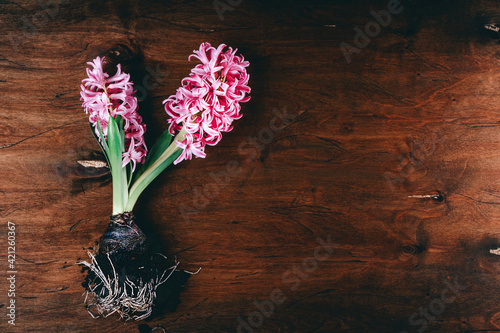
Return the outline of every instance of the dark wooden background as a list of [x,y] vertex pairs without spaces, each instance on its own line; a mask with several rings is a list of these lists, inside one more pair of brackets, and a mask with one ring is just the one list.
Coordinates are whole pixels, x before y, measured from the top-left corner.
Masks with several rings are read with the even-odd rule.
[[[347,62],[339,46],[343,42],[354,45],[355,27],[362,29],[373,19],[369,11],[387,9],[387,1],[234,1],[220,18],[212,1],[0,1],[0,272],[0,332],[147,332],[160,325],[169,332],[236,332],[241,321],[252,322],[257,332],[500,332],[500,257],[489,252],[500,245],[500,95],[500,36],[483,25],[500,22],[500,3],[493,1],[402,1],[403,9]],[[83,306],[83,275],[76,264],[107,226],[112,196],[108,175],[102,170],[83,169],[75,161],[101,158],[79,100],[79,83],[85,76],[86,63],[98,55],[114,55],[127,64],[144,100],[139,109],[147,123],[149,144],[167,126],[162,101],[173,93],[193,65],[186,57],[204,41],[233,46],[250,61],[252,100],[243,105],[244,116],[216,147],[207,147],[207,156],[172,167],[156,181],[137,205],[142,227],[165,243],[167,254],[176,256],[184,270],[203,270],[189,279],[176,312],[167,312],[146,322],[121,322],[115,317],[93,320]],[[7,324],[7,221],[16,223],[16,327]],[[339,244],[325,261],[313,261],[318,237]],[[275,109],[295,116],[290,122],[267,138]],[[274,290],[280,290],[285,300],[266,315],[258,314],[255,302],[268,304]],[[228,163],[239,163],[240,171],[214,187],[211,175],[224,172]],[[450,300],[449,283],[463,286],[451,302],[441,302],[443,290]],[[259,149],[252,148],[249,137],[257,138]],[[189,207],[183,216],[179,205]]]

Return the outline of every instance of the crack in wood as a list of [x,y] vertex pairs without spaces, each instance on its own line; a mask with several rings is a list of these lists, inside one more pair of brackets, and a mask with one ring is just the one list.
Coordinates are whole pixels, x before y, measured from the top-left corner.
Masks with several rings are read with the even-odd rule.
[[80,121],[76,121],[74,122],[49,129],[39,133],[29,136],[11,144],[0,146],[0,149],[3,149],[10,148],[19,144],[30,139],[37,137],[54,130],[62,128],[67,126],[72,125]]
[[71,226],[69,227],[69,231],[71,231],[84,220],[82,219],[79,220]]

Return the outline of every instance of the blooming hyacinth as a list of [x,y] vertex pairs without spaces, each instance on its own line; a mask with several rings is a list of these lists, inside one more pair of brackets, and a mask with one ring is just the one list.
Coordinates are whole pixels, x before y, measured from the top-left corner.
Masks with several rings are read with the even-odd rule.
[[236,56],[237,49],[233,50],[230,46],[224,53],[225,43],[214,49],[209,43],[203,43],[188,59],[192,57],[199,59],[201,63],[191,70],[189,77],[183,78],[181,86],[177,90],[176,95],[172,95],[164,101],[166,111],[169,116],[169,131],[173,136],[183,128],[186,133],[182,141],[176,141],[177,146],[184,150],[173,163],[177,164],[183,160],[189,160],[194,156],[204,158],[206,155],[204,150],[206,145],[216,145],[221,139],[221,133],[231,131],[233,120],[241,118],[240,111],[241,107],[239,103],[248,101],[251,96],[245,96],[251,92],[248,83],[249,77],[245,68],[250,64],[241,56]]
[[121,64],[117,65],[117,73],[111,77],[106,73],[103,72],[104,58],[97,57],[91,62],[87,62],[93,69],[87,68],[87,73],[88,77],[82,81],[81,90],[81,99],[86,113],[89,114],[89,120],[94,127],[95,132],[100,141],[103,139],[100,136],[97,121],[97,119],[106,141],[108,130],[108,125],[110,114],[114,119],[119,114],[124,121],[125,143],[125,151],[122,156],[122,167],[126,166],[128,163],[132,163],[132,170],[135,170],[136,163],[143,163],[146,155],[147,149],[144,139],[145,126],[142,122],[142,118],[137,112],[138,107],[137,98],[133,96],[133,84],[130,80],[130,75],[121,71]]

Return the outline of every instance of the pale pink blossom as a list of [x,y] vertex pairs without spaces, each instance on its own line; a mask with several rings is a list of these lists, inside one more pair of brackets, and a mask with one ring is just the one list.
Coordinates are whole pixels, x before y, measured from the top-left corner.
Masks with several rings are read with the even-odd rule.
[[105,139],[107,139],[108,125],[110,114],[114,119],[119,114],[124,121],[125,141],[125,151],[122,156],[122,167],[132,162],[132,169],[135,170],[136,162],[143,163],[147,152],[147,148],[144,140],[145,124],[142,123],[142,118],[137,112],[138,107],[137,98],[133,96],[133,84],[130,80],[130,75],[121,71],[121,64],[117,65],[117,73],[111,77],[106,73],[103,72],[104,58],[97,57],[93,61],[87,63],[93,67],[86,69],[88,77],[82,81],[81,90],[81,98],[85,112],[89,115],[89,120],[94,127],[96,135],[100,138],[96,120],[98,120]]
[[248,86],[249,76],[245,68],[250,64],[241,56],[236,56],[236,51],[230,47],[224,52],[226,45],[222,44],[215,48],[208,43],[204,43],[187,59],[196,58],[202,62],[192,69],[190,75],[182,80],[181,86],[177,89],[176,94],[169,97],[164,101],[166,111],[169,116],[169,131],[173,136],[184,127],[187,132],[183,139],[176,142],[177,146],[183,150],[180,156],[175,160],[174,165],[193,156],[205,158],[204,150],[206,145],[215,145],[221,140],[222,132],[227,132],[232,130],[231,122],[242,117],[240,113],[241,107],[239,103],[249,101],[250,86]]

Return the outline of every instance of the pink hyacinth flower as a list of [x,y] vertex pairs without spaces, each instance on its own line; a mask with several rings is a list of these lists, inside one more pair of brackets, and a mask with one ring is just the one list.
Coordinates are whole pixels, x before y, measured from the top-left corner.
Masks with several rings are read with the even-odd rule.
[[192,69],[190,75],[182,80],[182,84],[177,90],[176,94],[169,97],[164,101],[166,111],[169,116],[169,131],[173,136],[183,128],[187,132],[182,141],[176,141],[177,146],[184,150],[181,154],[173,163],[177,164],[183,160],[190,160],[194,156],[204,158],[206,155],[204,151],[206,145],[215,145],[221,140],[222,132],[228,132],[232,130],[232,121],[241,118],[241,107],[239,103],[248,101],[251,89],[248,85],[249,75],[246,70],[249,64],[242,56],[236,56],[236,51],[230,47],[224,52],[226,45],[222,44],[215,48],[208,43],[204,43],[187,59],[196,58],[202,62]]
[[119,114],[124,121],[125,141],[125,151],[122,156],[122,167],[125,167],[128,163],[132,163],[132,170],[135,170],[136,163],[143,163],[147,152],[147,148],[144,140],[145,124],[142,123],[142,118],[137,112],[138,107],[137,98],[133,96],[133,84],[130,80],[130,75],[126,73],[121,72],[121,64],[117,65],[117,73],[111,77],[106,73],[103,72],[104,58],[97,57],[91,62],[87,62],[93,69],[87,68],[87,73],[88,77],[82,81],[81,90],[81,98],[85,112],[89,115],[89,120],[92,124],[95,130],[97,136],[101,141],[97,124],[98,119],[105,140],[107,139],[108,125],[110,114],[114,119]]

